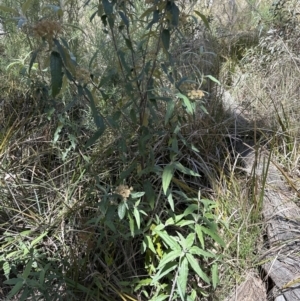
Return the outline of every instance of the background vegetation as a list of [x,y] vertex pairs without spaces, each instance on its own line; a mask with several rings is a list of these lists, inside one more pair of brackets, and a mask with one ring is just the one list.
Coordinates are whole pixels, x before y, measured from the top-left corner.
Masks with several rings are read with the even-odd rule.
[[247,178],[235,149],[241,140],[270,149],[274,160],[285,170],[291,183],[297,188],[299,143],[299,22],[300,6],[297,0],[178,1],[156,0],[151,1],[107,0],[98,1],[68,0],[64,1],[32,0],[15,1],[3,0],[0,6],[0,16],[4,31],[0,38],[0,233],[0,298],[11,300],[221,300],[251,271],[258,273],[259,263],[256,255],[263,246],[260,197],[256,195],[255,176]]

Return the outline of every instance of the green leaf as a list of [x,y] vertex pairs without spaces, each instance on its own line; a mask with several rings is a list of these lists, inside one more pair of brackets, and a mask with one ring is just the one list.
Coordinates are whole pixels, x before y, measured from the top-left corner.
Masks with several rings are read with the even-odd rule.
[[131,215],[129,211],[128,213],[129,223],[131,234],[132,237],[136,236],[135,235],[135,231],[134,220]]
[[202,227],[198,224],[195,225],[195,230],[198,238],[200,242],[202,248],[204,248],[204,241],[203,234],[201,228]]
[[98,13],[98,10],[94,11],[94,12],[90,17],[90,22],[92,22],[92,21]]
[[201,226],[201,230],[206,234],[208,235],[213,239],[220,245],[224,247],[225,247],[225,245],[224,241],[220,238],[218,234],[212,230],[207,228],[203,226]]
[[174,225],[175,223],[175,219],[172,217],[170,217],[165,223],[166,226],[170,225]]
[[126,170],[122,171],[120,175],[119,176],[119,180],[121,181],[125,179],[131,174],[134,169],[136,169],[137,162],[135,160]]
[[124,36],[123,36],[125,40],[126,45],[128,48],[129,49],[133,52],[134,52],[134,49],[133,49],[131,40],[127,38]]
[[186,252],[186,257],[188,260],[193,270],[197,273],[199,277],[207,283],[210,284],[210,281],[206,274],[203,272],[199,265],[197,261],[191,254],[187,253]]
[[145,192],[133,192],[132,194],[131,192],[131,197],[132,199],[136,199],[141,197],[145,195]]
[[125,14],[123,13],[125,12],[119,11],[119,14],[121,18],[125,25],[125,26],[129,27],[129,20]]
[[161,66],[161,67],[163,71],[167,76],[169,80],[173,85],[174,83],[174,79],[171,72],[169,72],[167,67],[166,64],[162,63]]
[[140,20],[146,17],[147,16],[148,16],[155,10],[155,6],[153,6],[147,9],[147,10],[143,12],[141,16],[139,18]]
[[61,89],[63,81],[63,76],[62,69],[63,65],[61,57],[59,53],[55,51],[52,51],[51,53],[50,60],[51,78],[52,96],[54,97],[58,95]]
[[207,29],[210,29],[209,23],[205,15],[202,14],[198,11],[196,10],[194,11],[195,13],[196,14],[201,18],[205,25]]
[[167,104],[167,108],[165,116],[165,125],[167,125],[167,124],[171,118],[173,114],[175,106],[175,102],[171,100],[172,101],[168,101]]
[[2,283],[9,285],[13,285],[21,281],[22,283],[23,281],[23,279],[21,278],[14,278],[7,280]]
[[98,130],[98,131],[94,133],[92,137],[88,139],[88,141],[86,143],[85,148],[87,148],[93,145],[103,134],[105,130],[105,127],[102,128]]
[[176,27],[177,27],[179,23],[179,17],[180,11],[178,7],[176,6],[174,2],[172,2],[171,10],[172,20],[172,25]]
[[31,58],[29,63],[28,74],[30,74],[32,67],[36,58],[38,53],[39,53],[40,50],[38,49],[34,51],[33,51],[31,55]]
[[161,38],[164,49],[167,51],[169,50],[170,42],[170,31],[168,29],[164,29],[162,32]]
[[105,14],[108,15],[113,14],[113,5],[110,1],[106,0],[102,0],[102,2]]
[[98,113],[95,103],[94,98],[92,94],[89,89],[85,88],[84,87],[84,91],[90,101],[90,104],[94,120],[95,123],[98,129],[104,131],[106,127],[105,126],[104,119]]
[[21,8],[22,10],[23,15],[25,15],[26,11],[28,10],[30,6],[33,1],[34,0],[28,0],[24,2]]
[[6,259],[10,259],[9,258],[17,256],[17,253],[20,251],[14,251],[6,255]]
[[166,165],[163,171],[162,178],[162,184],[164,193],[166,194],[168,189],[173,176],[174,169],[174,165],[172,164],[168,164],[170,165]]
[[137,208],[135,206],[134,208],[134,215],[137,225],[138,229],[140,229],[140,214]]
[[179,238],[179,242],[182,247],[183,251],[185,252],[187,248],[186,241],[184,237],[180,232],[176,231]]
[[150,29],[151,28],[153,24],[157,23],[159,20],[159,10],[154,10],[153,12],[153,16],[152,20],[148,25],[146,28],[146,30]]
[[185,240],[186,248],[186,249],[190,249],[193,245],[195,240],[195,233],[190,233]]
[[5,11],[3,12],[13,13],[15,15],[19,15],[18,11],[10,7],[5,6],[1,5],[0,6],[0,10]]
[[179,162],[175,162],[173,165],[177,170],[187,175],[193,176],[195,177],[199,177],[201,176],[197,173],[185,167],[180,163]]
[[7,296],[8,299],[12,298],[14,296],[20,291],[23,286],[23,281],[20,277],[18,280],[18,281],[12,289]]
[[153,277],[152,282],[152,283],[156,283],[159,280],[166,275],[170,274],[177,266],[178,268],[178,263],[174,261],[175,262],[170,262],[165,265],[162,269],[160,269],[158,273]]
[[119,205],[118,206],[118,215],[120,219],[123,219],[125,217],[126,211],[126,206],[125,201],[121,201]]
[[174,238],[169,235],[166,231],[161,231],[156,229],[159,227],[155,227],[153,231],[158,234],[167,245],[173,250],[180,250],[181,252],[181,248],[180,245],[176,242]]
[[49,268],[50,268],[51,264],[52,263],[48,263],[43,267],[42,268],[40,274],[39,282],[42,287],[44,286],[45,276],[46,273]]
[[198,211],[199,210],[199,206],[196,204],[192,204],[188,206],[185,210],[183,214],[185,215],[183,216],[186,216],[194,212],[194,211]]
[[209,78],[209,79],[218,84],[221,85],[221,83],[214,77],[210,75],[206,75],[205,77]]
[[139,290],[141,287],[150,285],[152,281],[152,279],[151,278],[148,278],[140,280],[136,286],[135,285],[134,290],[135,292]]
[[33,259],[29,260],[29,262],[28,262],[22,275],[22,277],[25,281],[27,279],[30,273],[32,266],[33,260],[31,260]]
[[182,99],[184,104],[186,108],[186,112],[191,115],[194,114],[195,110],[195,107],[189,99],[184,95],[180,93],[178,93],[177,96]]
[[[128,74],[132,73],[131,72],[131,67],[128,65],[126,57],[125,52],[119,49],[117,52],[117,54],[122,64],[122,65],[125,69]],[[130,90],[133,90],[131,88],[131,84],[130,86]],[[133,91],[129,91],[129,90],[128,88],[128,92],[131,92]]]
[[42,240],[48,233],[47,231],[43,233],[36,238],[31,242],[30,247],[32,247]]
[[146,179],[143,185],[143,189],[145,190],[146,200],[147,202],[150,206],[153,211],[155,204],[155,196],[156,198],[155,192],[150,181]]
[[144,242],[149,249],[155,254],[156,254],[156,251],[152,240],[150,236],[146,235],[144,238]]
[[189,249],[189,253],[200,256],[211,258],[215,257],[215,254],[214,254],[210,252],[205,251],[196,246],[194,246]]
[[59,121],[59,122],[56,129],[54,134],[53,141],[55,143],[57,142],[60,136],[60,133],[63,127],[64,127],[64,123],[61,121]]
[[172,211],[174,212],[175,210],[174,202],[173,197],[171,191],[168,195],[167,199]]
[[167,263],[172,262],[176,259],[177,259],[178,257],[179,259],[182,254],[182,250],[176,250],[169,252],[164,254],[164,255],[159,264],[158,269],[160,269],[166,265]]
[[215,264],[213,264],[212,269],[212,281],[213,287],[215,290],[219,282],[218,270],[218,266],[215,262]]
[[[72,80],[76,74],[76,68],[75,70],[76,63],[71,59],[69,51],[67,48],[63,47],[57,39],[53,39],[54,42],[66,68],[68,72],[66,72],[67,77],[68,75],[69,80]],[[67,42],[63,44],[66,46]],[[71,74],[71,78],[69,78],[69,77]]]
[[9,275],[10,273],[11,267],[8,261],[5,261],[2,268],[3,268],[4,274],[7,279],[9,279]]
[[188,261],[186,257],[184,257],[180,264],[179,269],[179,274],[177,280],[177,285],[179,293],[181,297],[182,301],[185,301],[186,290],[188,277],[188,270],[189,272],[188,265]]
[[161,301],[165,300],[169,298],[169,295],[168,295],[160,294],[162,295],[152,297],[149,301]]
[[195,301],[197,296],[197,294],[196,290],[192,289],[192,293],[187,297],[187,301]]

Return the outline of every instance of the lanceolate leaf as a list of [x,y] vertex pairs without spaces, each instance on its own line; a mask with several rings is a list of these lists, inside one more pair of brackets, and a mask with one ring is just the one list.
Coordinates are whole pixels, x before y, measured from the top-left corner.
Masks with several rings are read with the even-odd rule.
[[184,257],[180,264],[179,269],[179,275],[177,279],[177,285],[182,301],[185,301],[186,287],[187,286],[188,274],[189,269],[188,268],[188,261],[186,257]]
[[202,14],[198,11],[196,10],[194,11],[195,13],[196,14],[200,17],[207,28],[208,29],[210,29],[209,23],[205,15]]
[[174,169],[174,165],[173,164],[169,164],[164,168],[162,176],[162,184],[164,193],[166,194],[168,189],[173,176]]
[[88,141],[86,143],[85,147],[87,148],[91,146],[103,135],[105,128],[101,128],[103,129],[100,129],[94,133],[92,137],[88,139]]
[[169,50],[170,42],[170,31],[168,29],[164,29],[162,32],[162,36],[161,37],[163,45],[165,50],[167,51]]
[[[76,72],[75,68],[76,64],[71,58],[69,52],[69,50],[61,45],[59,41],[56,39],[54,39],[54,42],[61,57],[63,61],[65,67],[73,77],[73,79],[76,73]],[[63,40],[62,41],[63,43]]]
[[132,237],[134,237],[135,231],[134,220],[131,215],[130,212],[128,212],[129,224]]
[[22,13],[25,14],[28,9],[33,1],[34,0],[29,0],[25,1],[25,2],[22,6]]
[[168,233],[164,231],[160,231],[156,229],[155,227],[154,232],[158,234],[169,247],[174,250],[181,250],[181,248],[179,244],[175,241],[173,237],[171,237]]
[[39,51],[39,49],[38,49],[34,51],[33,51],[31,55],[31,58],[29,64],[29,68],[28,73],[30,74],[32,67]]
[[185,167],[180,163],[179,162],[175,162],[174,165],[175,168],[181,172],[187,175],[196,176],[194,177],[198,177],[201,176],[197,173]]
[[187,253],[186,256],[190,264],[190,265],[193,269],[198,275],[199,277],[207,283],[210,284],[209,278],[207,276],[202,270],[199,265],[197,261],[191,254]]
[[123,219],[126,213],[126,206],[124,201],[120,202],[120,203],[118,207],[118,214],[120,219]]
[[195,112],[195,107],[189,99],[184,95],[180,93],[178,93],[177,96],[182,99],[186,108],[186,112],[191,115]]
[[201,229],[202,231],[210,236],[218,243],[222,246],[225,247],[225,245],[224,241],[220,238],[218,234],[212,230],[205,227],[201,226]]
[[90,104],[94,120],[94,121],[96,125],[99,130],[104,132],[104,131],[106,127],[104,121],[104,119],[99,114],[96,107],[93,95],[87,88],[84,88],[84,91],[90,101]]
[[0,6],[0,10],[5,12],[12,13],[15,15],[18,15],[18,11],[10,7],[5,6],[1,5]]
[[30,273],[32,266],[33,262],[32,258],[27,264],[23,273],[22,276],[23,279],[27,279]]
[[156,250],[155,250],[153,242],[150,236],[146,235],[144,238],[144,242],[147,247],[155,254],[156,254]]
[[21,279],[17,279],[19,280],[12,289],[6,297],[9,299],[16,295],[21,289],[23,286],[23,279],[19,278]]
[[159,11],[157,10],[156,9],[153,13],[153,17],[152,21],[148,24],[147,29],[146,27],[147,30],[151,28],[153,24],[157,23],[159,20]]
[[191,248],[194,243],[195,239],[195,233],[190,233],[185,240],[186,244],[186,248],[189,249]]
[[166,126],[172,116],[174,111],[175,106],[175,102],[171,100],[167,102],[167,110],[165,116],[165,124]]
[[205,77],[209,78],[209,79],[218,84],[221,85],[221,83],[214,77],[210,75],[206,75]]
[[203,234],[201,228],[202,227],[198,224],[195,225],[195,230],[197,234],[197,236],[200,242],[202,248],[204,248],[204,241]]
[[178,6],[174,3],[176,2],[172,2],[171,7],[172,21],[172,25],[176,27],[178,26],[179,22],[179,16],[180,12]]
[[127,17],[124,13],[125,12],[119,11],[119,14],[122,19],[124,23],[128,28],[129,25],[129,21]]
[[102,0],[103,7],[106,15],[109,15],[113,13],[113,4],[108,0]]
[[155,296],[148,301],[163,301],[167,299],[169,299],[169,295],[161,294],[159,296]]
[[212,281],[213,287],[215,290],[219,282],[218,271],[218,266],[215,262],[215,264],[213,264],[212,269]]
[[41,241],[48,233],[48,231],[47,231],[45,232],[44,232],[36,238],[31,242],[30,246],[33,247]]
[[140,214],[137,208],[135,206],[134,209],[134,214],[138,229],[140,229]]
[[51,79],[52,95],[54,97],[58,95],[61,89],[63,81],[63,76],[62,69],[63,65],[61,57],[59,53],[54,51],[52,51],[50,58]]
[[180,250],[174,250],[176,251],[172,251],[168,253],[165,253],[161,261],[160,262],[158,267],[159,269],[165,266],[167,263],[172,262],[176,259],[180,257],[182,253],[182,251]]
[[215,254],[205,251],[201,249],[196,246],[194,246],[190,248],[189,251],[192,254],[199,255],[197,256],[210,257],[215,257]]
[[168,195],[167,199],[172,211],[174,212],[175,210],[174,202],[173,197],[171,191]]
[[163,277],[168,274],[172,271],[178,266],[178,262],[175,261],[167,263],[161,270],[160,268],[159,272],[153,277],[152,283],[154,283],[156,282]]

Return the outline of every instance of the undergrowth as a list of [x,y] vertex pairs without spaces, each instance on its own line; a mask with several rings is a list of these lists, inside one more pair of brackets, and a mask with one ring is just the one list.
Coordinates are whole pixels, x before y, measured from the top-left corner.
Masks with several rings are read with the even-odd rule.
[[[261,205],[255,195],[255,180],[245,174],[239,155],[234,149],[239,140],[245,138],[272,150],[276,161],[286,169],[296,186],[298,156],[298,109],[299,89],[294,79],[299,75],[297,31],[299,23],[293,11],[300,8],[292,1],[282,1],[283,5],[274,7],[267,1],[237,1],[235,8],[215,1],[208,9],[199,2],[171,1],[150,1],[134,3],[127,1],[69,1],[62,7],[50,2],[27,0],[19,7],[10,1],[0,6],[1,16],[8,34],[0,40],[1,61],[0,138],[0,232],[1,298],[15,300],[223,300],[234,286],[242,281],[249,270],[256,269],[256,254],[262,247]],[[243,110],[233,110],[224,101],[228,92]]]

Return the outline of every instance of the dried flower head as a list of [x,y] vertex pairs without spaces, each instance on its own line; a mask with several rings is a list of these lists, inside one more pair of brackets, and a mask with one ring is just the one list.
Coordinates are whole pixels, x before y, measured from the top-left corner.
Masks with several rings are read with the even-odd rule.
[[192,90],[188,92],[188,97],[192,100],[198,100],[202,99],[205,95],[203,91],[201,90]]
[[62,32],[63,29],[60,23],[59,22],[45,19],[40,21],[33,27],[33,32],[36,36],[44,38],[48,41],[53,38],[55,37]]
[[133,188],[126,185],[122,185],[122,184],[118,186],[117,186],[114,192],[119,195],[124,199],[126,199],[130,196],[131,192],[133,189]]
[[76,72],[75,77],[78,82],[82,84],[87,84],[90,80],[90,72],[88,70],[81,67],[76,67]]

